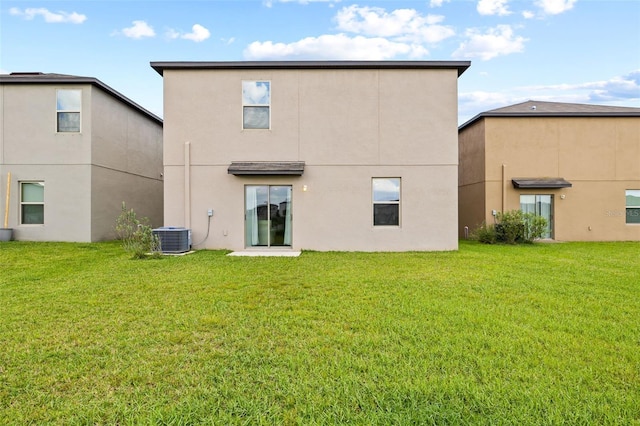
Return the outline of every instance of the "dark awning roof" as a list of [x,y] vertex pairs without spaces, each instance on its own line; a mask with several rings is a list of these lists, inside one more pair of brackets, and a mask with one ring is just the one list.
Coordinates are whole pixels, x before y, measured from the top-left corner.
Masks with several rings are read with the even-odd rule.
[[303,175],[305,163],[302,161],[298,161],[294,162],[232,162],[228,169],[228,174],[239,175],[293,175],[298,176]]
[[563,188],[572,187],[572,184],[563,178],[513,178],[512,181],[514,188],[522,188],[526,189],[529,188],[533,189],[554,188]]

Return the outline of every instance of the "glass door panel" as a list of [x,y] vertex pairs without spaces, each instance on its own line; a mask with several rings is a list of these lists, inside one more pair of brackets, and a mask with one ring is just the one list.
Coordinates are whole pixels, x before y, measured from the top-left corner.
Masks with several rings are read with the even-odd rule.
[[552,229],[553,222],[552,207],[552,195],[536,195],[536,214],[545,218],[547,222],[547,226],[543,238],[553,238]]
[[523,213],[533,213],[546,219],[547,223],[547,228],[542,238],[553,238],[553,195],[520,195],[520,208]]
[[247,247],[291,246],[291,235],[292,219],[291,202],[292,186],[247,185],[245,189],[245,239]]

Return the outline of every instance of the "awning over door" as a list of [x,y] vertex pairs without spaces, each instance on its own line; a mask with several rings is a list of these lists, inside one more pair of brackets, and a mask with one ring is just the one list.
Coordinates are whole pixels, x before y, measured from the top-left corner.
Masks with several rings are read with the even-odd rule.
[[290,175],[299,176],[303,175],[305,163],[302,161],[297,161],[295,162],[232,162],[228,169],[228,174],[239,175],[252,175],[256,176],[263,175]]
[[558,178],[513,178],[512,183],[514,188],[529,189],[542,189],[565,188],[572,187],[572,183],[571,183],[563,178],[556,177]]

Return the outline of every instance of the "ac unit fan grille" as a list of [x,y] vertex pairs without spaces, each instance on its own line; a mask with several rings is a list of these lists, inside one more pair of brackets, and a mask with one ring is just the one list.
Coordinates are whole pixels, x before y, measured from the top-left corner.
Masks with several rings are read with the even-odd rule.
[[185,228],[159,228],[153,230],[153,234],[157,236],[160,241],[161,251],[164,253],[183,253],[190,250],[190,230]]

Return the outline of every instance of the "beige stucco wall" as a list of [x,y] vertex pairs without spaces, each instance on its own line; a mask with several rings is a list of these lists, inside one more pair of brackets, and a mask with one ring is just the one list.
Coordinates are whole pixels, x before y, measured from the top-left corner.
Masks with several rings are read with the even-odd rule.
[[[122,201],[131,201],[132,207],[137,207],[142,215],[153,216],[159,226],[163,221],[162,198],[162,126],[95,87],[87,84],[0,84],[2,102],[0,112],[0,176],[3,213],[6,194],[7,173],[12,172],[11,193],[9,211],[9,227],[13,229],[14,239],[41,241],[96,241],[115,237],[114,226]],[[56,133],[56,92],[58,88],[82,90],[81,133]],[[20,225],[20,181],[45,181],[45,225]]]
[[[501,210],[505,201],[504,210],[519,209],[519,194],[549,194],[554,196],[554,211],[555,239],[563,241],[585,241],[640,240],[640,225],[625,223],[625,189],[640,189],[640,120],[636,117],[550,117],[528,118],[524,117],[500,118],[488,117],[483,119],[485,128],[486,203],[483,213],[486,221],[492,221],[491,209]],[[510,179],[518,177],[562,177],[572,183],[572,188],[550,189],[514,189]],[[460,199],[461,206],[468,202]]]
[[458,219],[458,231],[460,238],[466,238],[485,221],[485,173],[484,122],[480,121],[459,134],[458,139],[459,148],[458,157],[459,162],[458,173],[458,200],[459,204]]
[[163,206],[162,126],[131,107],[123,105],[101,90],[92,88],[92,114],[93,118],[91,186],[93,195],[91,209],[92,222],[91,239],[95,241],[115,238],[114,226],[116,219],[121,212],[122,202],[135,211],[138,217],[147,217],[153,227],[162,226],[164,221]]
[[[449,250],[457,248],[457,69],[443,70],[164,70],[165,126],[164,130],[165,198],[165,226],[190,226],[194,244],[204,239],[207,228],[207,209],[214,209],[209,238],[196,248],[223,248],[237,250],[244,249],[244,186],[250,184],[293,184],[293,248],[319,250]],[[372,196],[371,181],[372,177],[402,177],[401,227],[384,229],[372,226]],[[269,80],[271,84],[271,130],[242,130],[241,80]],[[299,177],[240,177],[227,174],[227,168],[232,161],[305,161],[304,175]],[[185,192],[185,145],[190,159],[187,175],[191,185]]]

